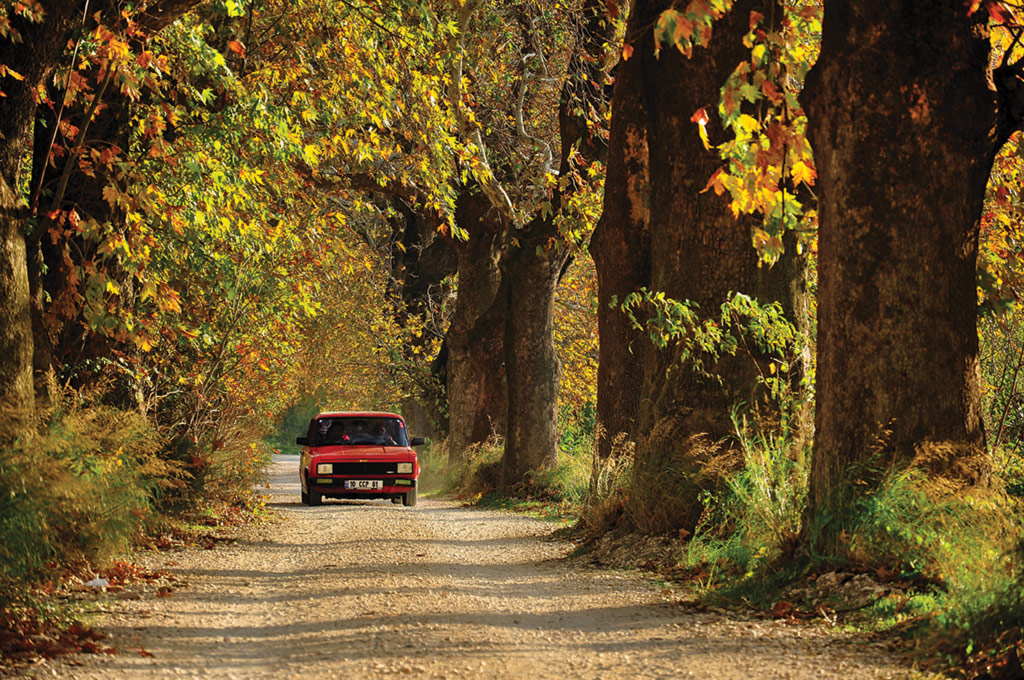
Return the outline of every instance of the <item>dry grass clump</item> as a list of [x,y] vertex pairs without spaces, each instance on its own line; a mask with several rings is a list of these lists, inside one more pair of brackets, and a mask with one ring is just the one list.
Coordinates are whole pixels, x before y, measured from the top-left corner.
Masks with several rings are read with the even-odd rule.
[[630,522],[639,533],[652,535],[693,531],[703,512],[702,494],[722,489],[728,478],[743,467],[743,456],[740,447],[730,440],[712,441],[705,435],[679,436],[683,430],[678,418],[670,417],[659,420],[646,440],[638,443],[638,448],[647,449],[643,464],[635,463],[626,512]]

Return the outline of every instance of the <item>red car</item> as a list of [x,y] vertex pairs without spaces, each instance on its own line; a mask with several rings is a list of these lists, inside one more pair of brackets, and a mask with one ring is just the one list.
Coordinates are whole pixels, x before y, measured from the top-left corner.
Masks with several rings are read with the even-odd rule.
[[303,446],[300,462],[301,499],[304,504],[318,507],[324,497],[343,498],[389,498],[395,503],[413,507],[417,501],[417,482],[420,471],[416,451],[411,447],[425,444],[422,437],[409,438],[403,418],[397,414],[382,412],[324,412],[311,419],[307,436],[296,438],[296,443]]

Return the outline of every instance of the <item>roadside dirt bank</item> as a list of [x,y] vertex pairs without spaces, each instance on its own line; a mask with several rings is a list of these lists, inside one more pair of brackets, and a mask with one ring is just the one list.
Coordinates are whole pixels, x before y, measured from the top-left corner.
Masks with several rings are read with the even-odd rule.
[[32,669],[33,676],[95,680],[115,678],[306,678],[314,677],[519,678],[812,678],[912,678],[880,645],[854,644],[840,632],[818,624],[793,624],[688,609],[639,574],[585,569],[560,560],[573,546],[549,539],[553,524],[510,514],[462,508],[450,502],[426,499],[413,509],[381,501],[355,502],[328,501],[316,509],[299,505],[295,458],[279,457],[273,466],[269,501],[282,518],[256,537],[216,548],[157,554],[145,559],[146,567],[173,572],[185,585],[166,598],[143,592],[141,598],[103,601],[100,625],[117,655],[78,655]]

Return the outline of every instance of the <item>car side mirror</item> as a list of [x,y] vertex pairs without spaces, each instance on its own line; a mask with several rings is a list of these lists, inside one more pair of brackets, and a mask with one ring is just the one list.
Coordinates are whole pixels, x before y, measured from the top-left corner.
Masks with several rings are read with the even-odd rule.
[[308,438],[306,437],[297,437],[296,440],[296,444],[303,446],[308,446]]
[[420,446],[425,445],[426,442],[424,437],[412,437],[410,446]]

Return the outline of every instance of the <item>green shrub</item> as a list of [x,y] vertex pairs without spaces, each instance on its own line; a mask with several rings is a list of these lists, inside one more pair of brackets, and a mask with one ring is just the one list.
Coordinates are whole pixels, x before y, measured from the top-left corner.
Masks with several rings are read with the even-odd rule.
[[685,566],[711,565],[742,574],[747,578],[760,577],[759,570],[782,557],[792,557],[796,548],[807,491],[807,445],[793,442],[787,431],[763,424],[750,424],[735,411],[732,419],[743,456],[742,469],[727,478],[720,492],[705,492],[702,497],[704,511],[685,552],[683,561]]
[[11,601],[24,585],[47,579],[66,571],[101,563],[124,550],[153,518],[152,503],[165,490],[180,482],[177,469],[158,456],[164,441],[142,415],[101,406],[61,412],[51,418],[43,435],[21,441],[0,455],[0,585],[0,604]]

